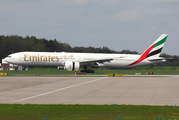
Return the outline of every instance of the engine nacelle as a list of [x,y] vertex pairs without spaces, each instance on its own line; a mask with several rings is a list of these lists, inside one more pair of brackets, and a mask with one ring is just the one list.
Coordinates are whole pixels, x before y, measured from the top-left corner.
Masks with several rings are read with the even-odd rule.
[[69,71],[78,71],[80,67],[80,63],[79,62],[67,61],[64,63],[64,70]]

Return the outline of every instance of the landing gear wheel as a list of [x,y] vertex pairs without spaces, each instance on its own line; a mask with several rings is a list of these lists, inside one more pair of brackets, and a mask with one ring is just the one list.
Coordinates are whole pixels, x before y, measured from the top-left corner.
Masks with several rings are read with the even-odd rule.
[[17,66],[15,69],[16,73],[17,72],[19,71]]
[[82,67],[85,69],[80,71],[82,72],[91,73],[95,73],[95,71],[90,69],[87,69],[87,66]]
[[89,73],[95,73],[95,71],[93,70],[87,70],[84,72]]

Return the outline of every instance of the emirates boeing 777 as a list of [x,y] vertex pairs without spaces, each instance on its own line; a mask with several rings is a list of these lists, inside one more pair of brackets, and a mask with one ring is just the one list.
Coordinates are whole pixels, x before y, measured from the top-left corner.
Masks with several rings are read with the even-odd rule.
[[5,59],[6,62],[19,66],[19,65],[24,66],[58,66],[59,69],[61,69],[69,71],[78,71],[80,67],[85,69],[81,71],[84,72],[89,72],[94,73],[94,69],[93,71],[92,68],[126,68],[142,66],[152,64],[163,62],[166,62],[166,59],[160,56],[162,49],[168,36],[167,34],[162,34],[155,42],[140,55],[128,54],[117,54],[87,53],[80,53],[60,52],[21,52],[15,53],[8,55]]

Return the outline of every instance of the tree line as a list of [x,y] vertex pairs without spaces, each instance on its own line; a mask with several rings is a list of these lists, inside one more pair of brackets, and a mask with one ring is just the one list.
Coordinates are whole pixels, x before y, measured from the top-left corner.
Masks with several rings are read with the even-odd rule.
[[[43,38],[37,38],[34,36],[28,36],[28,35],[24,37],[16,35],[12,35],[8,36],[1,35],[0,38],[0,60],[1,60],[7,56],[12,53],[24,51],[32,51],[51,52],[70,52],[89,53],[106,53],[131,54],[139,54],[138,52],[134,51],[126,50],[118,51],[112,50],[105,46],[97,48],[91,46],[87,47],[80,47],[74,46],[76,47],[72,47],[67,43],[62,43],[56,40],[57,39],[52,40],[48,40]],[[174,56],[163,53],[162,56],[165,57],[170,58],[169,62],[167,62],[167,65],[174,66],[174,65],[178,65],[179,67],[179,56],[175,55]]]

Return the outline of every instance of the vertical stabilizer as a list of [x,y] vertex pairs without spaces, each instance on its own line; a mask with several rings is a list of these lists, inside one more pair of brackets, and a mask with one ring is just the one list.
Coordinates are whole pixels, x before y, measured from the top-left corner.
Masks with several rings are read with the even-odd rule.
[[155,46],[153,47],[152,47],[151,51],[148,53],[147,58],[152,56],[157,57],[159,57],[161,53],[163,47],[168,36],[168,34],[162,34],[149,48],[152,46]]
[[136,64],[140,62],[149,57],[159,57],[161,53],[163,47],[168,36],[168,34],[162,34],[148,49],[143,53],[141,55],[139,59],[132,63],[127,66],[130,66]]

